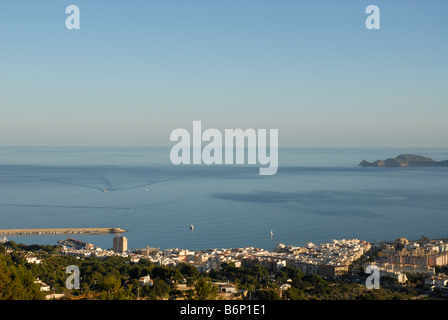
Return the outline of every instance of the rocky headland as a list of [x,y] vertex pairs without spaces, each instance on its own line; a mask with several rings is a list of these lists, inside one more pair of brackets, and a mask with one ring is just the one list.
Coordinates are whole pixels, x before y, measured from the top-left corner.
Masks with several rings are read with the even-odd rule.
[[436,161],[431,158],[419,155],[407,154],[403,154],[394,158],[390,158],[385,160],[377,160],[373,162],[369,162],[364,159],[358,166],[365,167],[427,167],[444,166],[448,167],[448,160],[440,161]]

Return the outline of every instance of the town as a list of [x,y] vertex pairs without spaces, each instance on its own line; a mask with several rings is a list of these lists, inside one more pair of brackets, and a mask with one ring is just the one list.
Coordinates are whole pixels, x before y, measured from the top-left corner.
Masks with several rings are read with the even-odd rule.
[[[448,298],[448,243],[447,239],[431,240],[424,237],[413,242],[405,238],[399,238],[394,241],[375,244],[356,239],[343,239],[321,244],[306,243],[302,246],[278,244],[272,251],[253,247],[199,250],[195,251],[177,248],[159,250],[158,248],[147,247],[142,249],[128,250],[128,239],[119,234],[113,238],[113,248],[108,250],[96,247],[92,244],[71,238],[58,241],[60,245],[56,252],[58,256],[72,257],[78,260],[96,259],[103,260],[113,257],[119,257],[131,265],[150,265],[173,268],[182,268],[186,266],[196,269],[195,273],[215,276],[230,266],[235,269],[261,268],[267,272],[272,282],[276,282],[276,291],[279,297],[287,297],[287,292],[295,284],[287,277],[281,281],[273,280],[287,270],[290,276],[292,270],[315,280],[319,278],[328,282],[332,285],[346,283],[365,289],[366,267],[374,264],[379,269],[383,287],[406,292],[410,289],[414,290],[414,296]],[[222,279],[212,282],[223,299],[240,299],[247,298],[248,290],[241,290],[239,279]],[[39,252],[22,252],[27,264],[39,264],[44,261]],[[138,276],[139,286],[154,286],[154,279],[148,274]],[[41,291],[51,291],[50,286],[36,278]],[[175,287],[187,289],[186,278]],[[64,297],[65,296],[52,294],[46,298]],[[5,247],[5,253],[11,253],[13,249]],[[6,246],[8,241],[5,237],[1,242]]]

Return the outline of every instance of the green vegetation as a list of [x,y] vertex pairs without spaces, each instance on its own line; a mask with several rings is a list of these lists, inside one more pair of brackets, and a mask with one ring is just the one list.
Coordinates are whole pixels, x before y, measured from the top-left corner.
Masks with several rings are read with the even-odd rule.
[[0,300],[30,300],[43,299],[43,294],[39,291],[40,286],[34,283],[35,279],[30,271],[22,264],[17,264],[8,256],[0,255]]
[[216,285],[212,284],[211,279],[207,277],[200,277],[195,283],[194,287],[194,291],[190,290],[188,293],[188,297],[189,299],[200,300],[212,300],[216,299],[218,293]]

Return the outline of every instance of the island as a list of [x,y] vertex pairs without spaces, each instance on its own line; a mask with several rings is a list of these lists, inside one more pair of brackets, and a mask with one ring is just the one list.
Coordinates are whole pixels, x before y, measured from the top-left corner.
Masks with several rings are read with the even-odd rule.
[[435,167],[437,166],[448,167],[448,160],[440,161],[436,161],[431,158],[419,155],[409,154],[403,154],[394,158],[390,158],[385,160],[377,160],[372,163],[364,160],[358,166],[365,167]]

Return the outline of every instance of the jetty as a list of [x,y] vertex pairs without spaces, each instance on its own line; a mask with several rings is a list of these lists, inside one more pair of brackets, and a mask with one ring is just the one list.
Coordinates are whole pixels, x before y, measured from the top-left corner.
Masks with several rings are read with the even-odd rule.
[[32,229],[0,229],[0,236],[18,236],[33,235],[31,236],[38,235],[47,235],[70,234],[76,234],[93,235],[97,234],[120,233],[124,233],[127,231],[116,227],[111,228],[54,228]]

